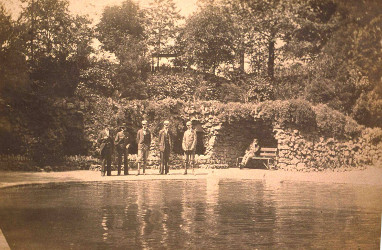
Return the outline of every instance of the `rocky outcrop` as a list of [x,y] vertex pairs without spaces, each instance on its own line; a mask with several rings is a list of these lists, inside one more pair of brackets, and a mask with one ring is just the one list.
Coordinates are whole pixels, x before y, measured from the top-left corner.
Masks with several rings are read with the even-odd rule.
[[279,169],[303,171],[320,171],[326,169],[349,169],[362,168],[366,165],[370,164],[377,165],[382,162],[382,144],[374,145],[367,142],[366,139],[361,137],[354,140],[340,140],[332,138],[325,138],[315,133],[306,135],[297,130],[291,130],[278,128],[274,130],[276,138],[278,142],[278,156],[276,162],[275,167]]
[[[62,99],[53,100],[51,106],[47,108],[52,119],[51,131],[42,133],[45,137],[44,143],[48,142],[47,147],[43,148],[37,148],[42,155],[64,150],[66,155],[84,155],[91,156],[92,165],[97,166],[97,136],[105,122],[115,130],[119,124],[125,124],[131,137],[131,165],[137,151],[134,141],[136,133],[140,126],[141,119],[148,119],[154,136],[151,147],[149,166],[154,168],[158,167],[159,155],[157,140],[157,135],[162,126],[162,122],[166,119],[170,120],[172,133],[175,137],[175,149],[171,157],[172,166],[177,168],[182,167],[182,156],[181,143],[186,121],[194,120],[198,134],[200,146],[196,158],[198,167],[217,168],[235,167],[237,158],[243,156],[246,150],[253,140],[257,139],[261,147],[273,147],[278,149],[278,155],[273,164],[273,168],[300,171],[319,171],[325,169],[350,169],[361,168],[367,164],[381,165],[382,159],[382,146],[378,133],[371,138],[369,133],[351,136],[347,135],[342,138],[332,136],[325,134],[318,128],[310,130],[308,125],[312,124],[322,128],[326,128],[326,123],[317,123],[313,110],[303,108],[305,103],[292,106],[280,101],[261,105],[253,104],[224,104],[216,102],[204,102],[188,103],[172,99],[155,102],[139,101],[115,100],[94,95],[90,95],[82,98]],[[28,133],[27,125],[15,120],[14,123],[19,125],[13,128],[14,133],[22,135],[24,143],[28,150],[39,144],[38,136]],[[81,162],[76,168],[87,168],[90,164],[83,164],[84,160],[80,156],[79,160],[73,159],[71,164],[77,161]],[[26,161],[21,157],[19,166],[34,165]],[[304,113],[309,113],[310,122],[306,123]],[[334,129],[343,123],[331,124]],[[13,166],[8,160],[2,165]],[[354,125],[355,130],[360,129]],[[58,148],[57,141],[61,143]]]

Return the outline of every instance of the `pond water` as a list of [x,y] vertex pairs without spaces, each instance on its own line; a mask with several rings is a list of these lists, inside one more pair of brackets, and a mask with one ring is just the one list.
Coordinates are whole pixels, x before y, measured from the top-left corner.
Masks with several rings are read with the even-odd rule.
[[281,249],[289,248],[356,249],[379,249],[379,240],[381,233],[382,187],[291,182],[276,182],[248,180],[222,180],[209,178],[202,180],[158,180],[148,181],[69,183],[14,187],[0,190],[0,227],[11,249],[124,249],[157,248],[182,249],[186,248],[201,249]]

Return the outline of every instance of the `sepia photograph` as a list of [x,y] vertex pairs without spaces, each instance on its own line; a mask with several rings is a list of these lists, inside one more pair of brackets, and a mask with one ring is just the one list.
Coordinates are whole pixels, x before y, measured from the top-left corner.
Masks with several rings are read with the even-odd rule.
[[235,249],[382,249],[382,0],[0,0],[0,250],[16,249]]

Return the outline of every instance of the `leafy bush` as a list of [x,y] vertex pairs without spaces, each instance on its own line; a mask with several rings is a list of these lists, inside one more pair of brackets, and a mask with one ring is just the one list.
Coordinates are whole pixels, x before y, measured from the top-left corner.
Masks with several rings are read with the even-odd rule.
[[380,128],[368,128],[364,130],[362,136],[366,139],[368,143],[372,143],[373,145],[377,145],[382,142],[382,129]]
[[361,94],[353,108],[352,113],[352,117],[360,123],[367,126],[371,127],[376,126],[381,127],[382,121],[382,86],[376,86],[372,92],[366,93]]
[[311,82],[306,85],[305,90],[306,99],[314,103],[327,103],[331,101],[335,98],[336,95],[333,81],[328,79],[322,78],[318,79],[315,79]]
[[252,77],[245,81],[243,86],[242,86],[244,93],[244,102],[262,102],[275,99],[274,98],[274,91],[275,91],[273,86],[267,79],[259,77]]
[[232,83],[223,83],[220,88],[219,91],[219,97],[218,99],[225,103],[230,102],[238,102],[242,100],[242,97],[244,90],[242,89],[238,86]]
[[347,137],[353,137],[359,135],[362,128],[353,120],[347,117],[338,111],[334,110],[323,104],[321,104],[314,107],[316,113],[317,119],[317,126],[319,131],[323,134],[328,136],[340,138]]
[[152,75],[146,80],[148,96],[150,99],[161,100],[167,98],[176,98],[182,100],[189,101],[193,101],[196,99],[203,99],[207,100],[211,98],[210,96],[216,96],[210,92],[215,92],[216,86],[213,82],[204,80],[203,75],[198,74],[194,74],[190,72],[180,73],[173,73],[169,72],[163,73],[159,72]]
[[303,100],[295,99],[297,100],[281,101],[270,101],[261,103],[259,108],[260,112],[260,117],[266,121],[283,126],[293,127],[297,128],[301,130],[310,130],[316,128],[316,115],[309,102]]
[[72,156],[65,156],[63,159],[63,164],[65,169],[73,169],[84,170],[88,170],[91,165],[94,164],[98,164],[98,159],[94,158],[91,156],[78,155],[74,155]]
[[64,133],[62,128],[48,128],[42,135],[38,136],[34,142],[30,147],[28,151],[28,155],[30,155],[33,161],[34,161],[41,166],[56,164],[62,162],[64,156],[63,149]]

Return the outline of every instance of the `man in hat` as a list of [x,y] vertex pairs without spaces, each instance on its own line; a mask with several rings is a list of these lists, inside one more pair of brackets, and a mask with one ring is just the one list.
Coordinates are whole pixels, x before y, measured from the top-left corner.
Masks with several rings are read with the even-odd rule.
[[186,123],[187,129],[184,134],[182,144],[182,148],[184,151],[185,162],[184,163],[185,167],[185,171],[184,174],[187,174],[187,166],[188,168],[191,163],[193,172],[194,172],[194,165],[195,153],[197,138],[196,133],[193,128],[191,123],[193,122],[189,121]]
[[114,144],[116,148],[117,153],[118,169],[118,175],[122,174],[121,173],[121,167],[122,157],[123,155],[124,163],[124,175],[128,175],[128,150],[130,146],[129,142],[129,138],[125,131],[125,126],[120,126],[119,131],[116,135],[115,137]]
[[104,125],[104,128],[99,134],[97,141],[100,145],[99,147],[100,151],[101,159],[101,167],[102,165],[101,171],[101,175],[104,176],[105,174],[105,162],[107,166],[107,175],[110,176],[111,174],[111,158],[113,147],[113,140],[110,134],[109,128],[108,125]]
[[137,159],[138,167],[138,171],[137,175],[141,174],[140,173],[140,169],[141,165],[143,166],[143,174],[145,174],[145,170],[148,156],[151,143],[151,133],[149,129],[148,128],[147,121],[145,120],[143,121],[142,122],[142,129],[141,129],[137,132],[137,136],[136,141],[138,145],[138,155]]
[[160,160],[160,171],[159,169],[160,174],[168,174],[169,172],[169,168],[168,163],[170,154],[172,147],[172,138],[171,134],[169,130],[169,121],[165,120],[167,121],[164,121],[164,125],[163,129],[159,132],[159,140]]

